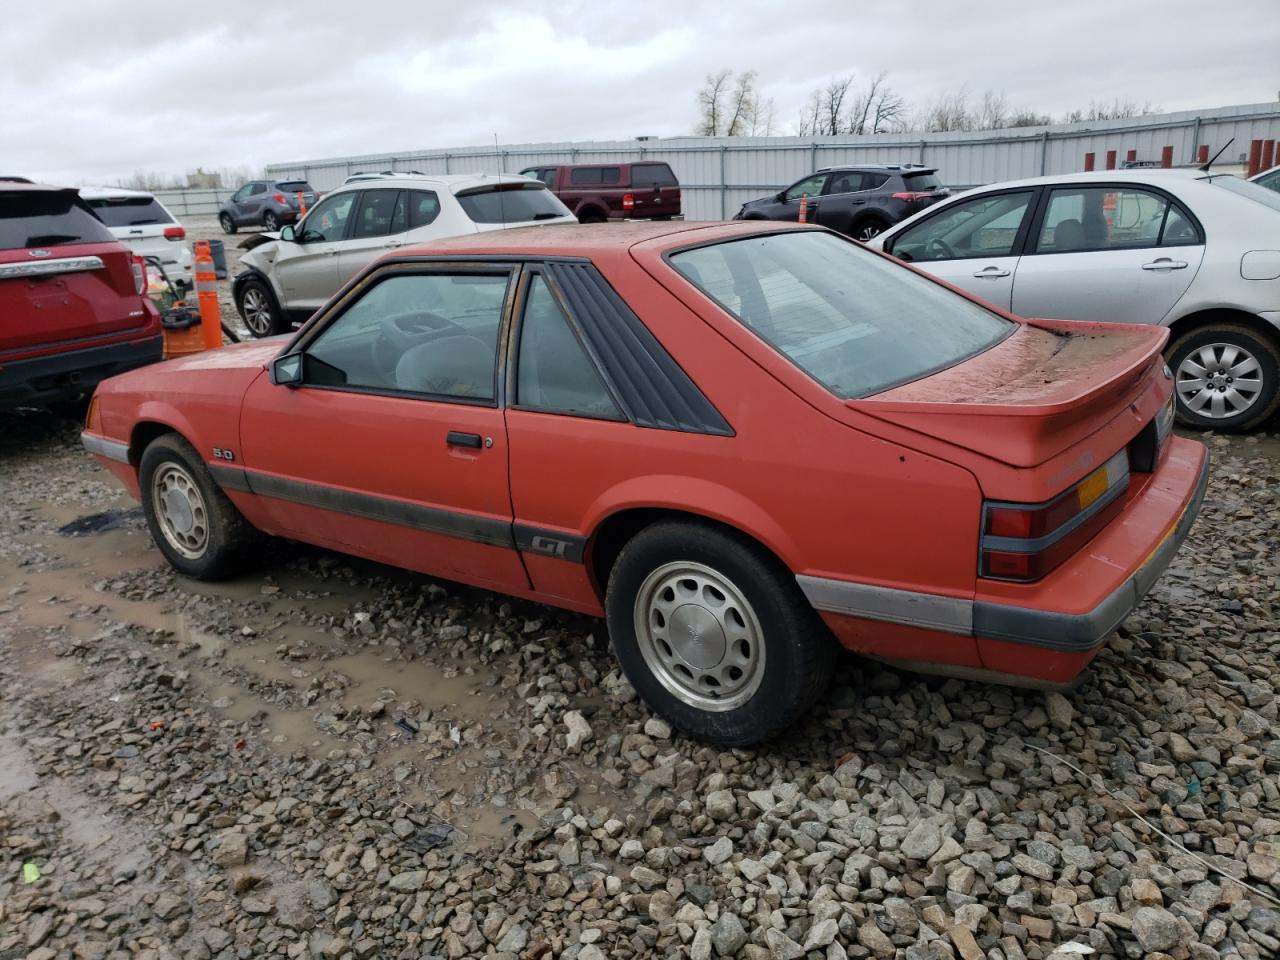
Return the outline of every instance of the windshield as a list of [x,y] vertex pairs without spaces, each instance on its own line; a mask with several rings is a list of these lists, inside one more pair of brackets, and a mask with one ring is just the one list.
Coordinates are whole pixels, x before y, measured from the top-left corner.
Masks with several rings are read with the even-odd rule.
[[490,186],[467,191],[456,197],[469,218],[476,223],[516,223],[552,219],[571,215],[567,207],[542,184],[521,182]]
[[172,218],[154,197],[138,197],[118,196],[87,199],[86,201],[104,223],[110,227],[124,227],[140,225],[173,223]]
[[313,187],[306,181],[278,181],[275,185],[276,189],[280,190],[287,193],[295,193],[299,192],[306,193],[314,193]]
[[84,202],[72,191],[0,192],[0,249],[17,249],[36,246],[43,247],[74,243],[114,241],[114,237],[100,221],[84,206]]
[[940,180],[932,172],[915,174],[904,174],[903,177],[907,190],[919,192],[928,192],[940,190],[943,186]]
[[674,268],[817,381],[842,398],[870,395],[957,363],[991,347],[1014,329],[1015,324],[874,253],[828,233],[804,231],[751,237],[683,251],[670,256]]
[[1280,210],[1280,194],[1256,183],[1240,179],[1228,174],[1224,174],[1206,178],[1213,184],[1245,197],[1256,201],[1276,210]]

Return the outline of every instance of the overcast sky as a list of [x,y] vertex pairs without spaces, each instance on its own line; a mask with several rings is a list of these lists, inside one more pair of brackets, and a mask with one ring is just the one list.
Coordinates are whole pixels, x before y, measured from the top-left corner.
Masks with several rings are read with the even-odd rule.
[[775,101],[780,133],[791,133],[808,92],[835,76],[888,73],[891,86],[916,106],[959,88],[1004,91],[1010,105],[1055,114],[1118,97],[1171,110],[1273,101],[1280,89],[1280,0],[1133,2],[1129,0],[910,0],[875,4],[834,0],[683,2],[437,2],[239,2],[180,5],[139,0],[123,5],[81,1],[22,5],[0,34],[0,171],[68,183],[112,182],[141,169],[176,173],[354,154],[492,143],[605,139],[689,134],[697,119],[695,93],[707,73],[723,68],[758,71],[763,92]]

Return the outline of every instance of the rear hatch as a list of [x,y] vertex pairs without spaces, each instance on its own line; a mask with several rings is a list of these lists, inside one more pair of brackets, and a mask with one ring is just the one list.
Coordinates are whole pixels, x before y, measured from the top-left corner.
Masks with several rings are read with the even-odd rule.
[[121,194],[117,195],[86,197],[85,201],[116,238],[120,240],[140,256],[155,257],[167,265],[176,264],[185,239],[185,230],[155,198],[147,195]]
[[0,361],[14,359],[28,352],[46,352],[50,346],[73,340],[76,347],[88,345],[84,341],[142,330],[149,320],[136,286],[132,253],[96,218],[74,190],[0,190]]
[[294,210],[299,210],[299,200],[300,198],[306,209],[310,209],[318,199],[318,195],[312,186],[306,181],[280,181],[275,184],[273,192],[279,192],[285,196],[287,204]]
[[666,163],[636,163],[631,165],[631,186],[629,192],[633,198],[632,208],[626,212],[626,197],[623,198],[625,214],[635,218],[675,217],[681,215],[681,191],[677,178]]
[[913,214],[949,196],[950,192],[939,179],[934,170],[922,170],[903,174],[904,190],[894,194],[894,198],[905,201],[907,215]]
[[478,232],[543,223],[576,222],[576,218],[557,196],[540,183],[521,178],[515,181],[497,183],[463,189],[455,195],[466,214],[475,225]]

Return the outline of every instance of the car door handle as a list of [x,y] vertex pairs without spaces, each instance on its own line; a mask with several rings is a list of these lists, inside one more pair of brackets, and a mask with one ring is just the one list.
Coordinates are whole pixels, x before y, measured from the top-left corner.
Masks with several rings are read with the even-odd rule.
[[1002,278],[1010,275],[1010,271],[993,265],[974,273],[972,277],[979,278]]
[[324,256],[332,256],[337,254],[338,250],[335,248],[329,248],[322,251]]
[[449,431],[447,434],[447,445],[464,447],[476,449],[480,449],[483,443],[482,438],[479,434],[457,431]]
[[1169,258],[1159,258],[1154,261],[1142,264],[1141,269],[1151,271],[1157,271],[1185,269],[1189,264],[1185,261],[1176,261]]
[[381,245],[385,248],[389,249],[398,248],[404,244],[399,241],[389,241]]

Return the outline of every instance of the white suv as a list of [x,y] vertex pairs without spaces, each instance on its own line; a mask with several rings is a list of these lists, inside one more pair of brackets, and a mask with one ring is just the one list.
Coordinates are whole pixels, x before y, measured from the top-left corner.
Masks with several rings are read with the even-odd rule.
[[400,175],[357,181],[332,190],[295,226],[286,226],[273,241],[257,247],[241,258],[242,271],[233,282],[233,296],[240,315],[251,334],[261,337],[287,332],[293,324],[306,319],[375,259],[402,247],[450,236],[529,225],[578,222],[565,205],[539,181],[513,175]]
[[149,192],[110,187],[86,187],[79,190],[80,195],[114,236],[140,256],[157,258],[169,281],[176,286],[193,287],[193,253],[184,228],[166,208]]

